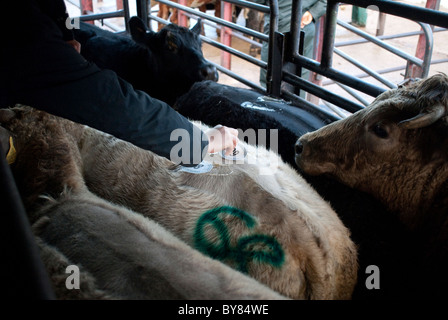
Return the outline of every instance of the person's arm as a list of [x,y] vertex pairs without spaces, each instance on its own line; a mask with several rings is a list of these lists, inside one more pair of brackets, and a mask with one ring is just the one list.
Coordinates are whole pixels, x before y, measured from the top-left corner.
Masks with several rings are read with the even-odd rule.
[[66,27],[66,22],[69,17],[65,4],[63,0],[37,0],[37,2],[43,12],[49,16],[56,24],[62,33],[64,41],[70,41],[74,39],[73,32]]
[[[177,129],[183,130],[188,137],[181,151],[182,158],[185,165],[199,164],[207,152],[215,152],[225,149],[231,151],[236,146],[234,134],[224,127],[225,142],[222,146],[219,139],[214,139],[210,145],[208,136],[167,104],[151,97],[142,91],[136,90],[127,82],[117,76],[115,72],[100,69],[95,65],[87,61],[78,53],[68,47],[58,31],[58,27],[46,12],[42,11],[41,5],[51,0],[25,0],[27,7],[23,14],[24,24],[19,24],[14,36],[6,37],[6,43],[0,48],[6,57],[0,63],[1,74],[0,81],[5,84],[0,87],[0,107],[8,107],[18,103],[30,106],[73,121],[87,125],[170,159],[173,149],[180,142],[177,138],[172,139],[172,133]],[[12,12],[19,13],[19,2],[6,2],[14,8]],[[60,9],[53,11],[61,13]],[[24,42],[23,39],[32,39]]]
[[308,10],[315,22],[316,21],[326,13],[327,3],[327,1],[325,0],[317,0]]
[[114,72],[107,70],[100,70],[99,72],[93,73],[71,85],[52,88],[48,91],[40,92],[37,98],[38,103],[33,103],[29,105],[37,106],[41,109],[79,123],[85,124],[123,140],[167,158],[178,164],[187,166],[199,164],[207,153],[233,148],[232,141],[226,141],[223,146],[218,138],[210,144],[208,135],[164,102],[153,98],[144,92],[133,88],[129,83],[118,77]]

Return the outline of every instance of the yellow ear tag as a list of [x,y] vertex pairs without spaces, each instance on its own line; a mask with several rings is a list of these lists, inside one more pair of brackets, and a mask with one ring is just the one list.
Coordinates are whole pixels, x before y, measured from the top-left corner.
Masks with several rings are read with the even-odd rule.
[[10,147],[6,157],[8,164],[11,164],[15,162],[17,154],[16,155],[16,150],[13,144],[13,141],[12,136],[10,136],[9,141]]

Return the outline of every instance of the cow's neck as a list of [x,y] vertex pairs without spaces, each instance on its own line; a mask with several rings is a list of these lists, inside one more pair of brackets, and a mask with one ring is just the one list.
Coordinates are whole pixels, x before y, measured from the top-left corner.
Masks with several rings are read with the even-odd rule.
[[434,219],[440,219],[435,216],[442,215],[441,206],[447,194],[448,166],[442,163],[432,163],[422,168],[413,168],[405,175],[412,178],[404,178],[402,172],[395,177],[392,176],[389,181],[378,181],[372,185],[372,189],[370,192],[380,199],[392,212],[396,212],[400,218],[410,229],[414,230]]

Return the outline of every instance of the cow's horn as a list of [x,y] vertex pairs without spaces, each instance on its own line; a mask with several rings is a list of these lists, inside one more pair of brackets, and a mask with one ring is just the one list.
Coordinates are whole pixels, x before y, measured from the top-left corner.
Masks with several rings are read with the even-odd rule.
[[432,124],[438,120],[446,115],[446,109],[444,105],[440,103],[438,103],[427,110],[410,119],[404,120],[399,123],[399,126],[406,129],[414,129],[426,127]]

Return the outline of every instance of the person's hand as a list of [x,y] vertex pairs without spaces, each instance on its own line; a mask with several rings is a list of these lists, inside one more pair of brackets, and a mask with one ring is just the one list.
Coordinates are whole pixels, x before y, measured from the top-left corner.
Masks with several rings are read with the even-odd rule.
[[81,49],[81,44],[77,41],[75,39],[67,41],[66,42],[70,45],[79,53],[80,53]]
[[223,126],[219,125],[210,129],[205,132],[209,139],[208,153],[215,153],[224,150],[226,155],[230,155],[236,147],[239,141],[238,136],[238,130]]
[[305,28],[303,27],[311,23],[313,19],[313,17],[309,11],[306,11],[302,16],[301,24],[301,28]]

